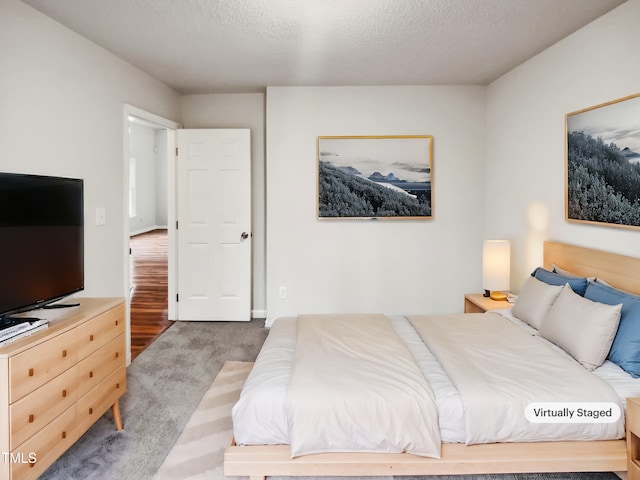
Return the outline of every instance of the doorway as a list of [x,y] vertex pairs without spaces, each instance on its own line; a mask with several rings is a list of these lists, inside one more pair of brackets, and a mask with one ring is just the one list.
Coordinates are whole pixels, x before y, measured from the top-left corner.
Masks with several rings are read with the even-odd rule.
[[173,324],[175,305],[171,300],[175,285],[172,274],[175,257],[175,230],[167,227],[175,223],[175,154],[175,131],[180,125],[129,105],[124,106],[124,182],[125,230],[124,247],[127,252],[125,266],[125,290],[128,296],[127,309],[127,320],[128,362],[132,360]]
[[167,208],[169,201],[167,197],[167,172],[166,129],[132,116],[129,120],[129,180],[130,280],[130,300],[131,354],[132,360],[174,323],[168,319],[168,262]]
[[[129,300],[127,304],[127,330],[128,352],[131,352],[131,283],[130,232],[134,231],[129,222],[130,206],[139,209],[132,191],[140,184],[128,181],[139,174],[130,166],[139,160],[130,153],[129,121],[139,122],[167,134],[157,144],[164,147],[166,154],[166,184],[167,264],[167,320],[179,320],[177,286],[180,276],[186,296],[181,294],[180,300],[182,320],[249,320],[251,315],[251,210],[250,135],[249,129],[210,129],[180,130],[180,141],[188,141],[190,136],[197,135],[203,137],[178,151],[177,145],[179,124],[154,115],[129,105],[124,106],[124,175],[123,190],[125,211],[124,246],[127,253],[125,264],[125,291]],[[199,214],[216,205],[210,212],[218,212],[220,228],[216,229],[217,245],[224,250],[225,255],[208,257],[222,260],[206,269],[197,255],[190,255],[183,251],[180,274],[178,272],[178,204],[195,206],[191,213]],[[191,181],[180,189],[184,196],[180,202],[177,195],[178,155],[186,157],[188,166],[201,161],[218,163],[206,176],[194,170],[190,174]],[[216,294],[221,304],[236,306],[234,311],[217,308],[214,316],[198,309],[189,313],[185,305],[187,300],[197,303],[202,298],[213,298]],[[198,215],[186,215],[183,211],[180,232],[198,223]],[[211,295],[202,295],[199,286],[216,286]],[[221,197],[212,203],[199,201],[206,197],[214,200],[215,196],[205,192],[212,192]],[[198,253],[203,253],[203,242],[199,242]],[[217,219],[207,215],[206,223]],[[242,218],[234,216],[239,212],[243,212]],[[232,313],[243,309],[240,316]],[[215,168],[222,168],[214,176]],[[186,171],[182,171],[184,181]],[[208,281],[199,283],[202,278]]]

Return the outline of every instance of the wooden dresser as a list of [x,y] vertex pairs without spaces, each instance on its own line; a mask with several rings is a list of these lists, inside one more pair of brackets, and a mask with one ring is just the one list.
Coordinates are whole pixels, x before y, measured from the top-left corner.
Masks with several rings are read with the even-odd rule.
[[37,478],[99,418],[111,407],[117,430],[122,429],[118,400],[126,390],[125,317],[124,299],[118,298],[84,298],[75,300],[80,302],[80,306],[67,309],[40,311],[31,314],[49,319],[49,327],[30,336],[0,347],[0,480],[20,480]]

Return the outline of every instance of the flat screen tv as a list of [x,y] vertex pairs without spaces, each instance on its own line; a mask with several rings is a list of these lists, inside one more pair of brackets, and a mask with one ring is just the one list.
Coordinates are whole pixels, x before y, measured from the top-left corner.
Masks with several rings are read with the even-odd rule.
[[0,173],[0,322],[11,314],[39,308],[84,289],[84,239],[83,180],[48,176],[7,173]]

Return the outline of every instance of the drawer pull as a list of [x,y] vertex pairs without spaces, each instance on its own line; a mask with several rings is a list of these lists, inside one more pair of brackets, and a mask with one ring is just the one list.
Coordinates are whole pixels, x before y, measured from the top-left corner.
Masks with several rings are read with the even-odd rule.
[[94,335],[92,335],[94,334],[90,335],[89,340],[92,341],[94,340]]
[[117,320],[115,320],[115,326],[118,326],[119,325],[119,321]]
[[115,354],[115,358],[118,358],[119,356],[119,352],[116,352]]
[[89,378],[93,378],[93,371],[90,371],[89,374]]
[[63,431],[61,434],[62,439],[66,439],[67,436],[66,431]]
[[93,414],[93,408],[89,408],[89,414]]
[[116,389],[119,389],[120,387],[120,383],[117,383],[116,385]]
[[65,388],[62,392],[62,396],[64,399],[67,395],[67,391]]
[[34,376],[34,369],[32,368],[30,368],[28,372],[28,374],[30,377]]
[[34,414],[30,414],[28,418],[28,422],[31,423],[35,422],[34,421]]
[[65,348],[62,352],[62,356],[63,358],[67,357],[67,351]]

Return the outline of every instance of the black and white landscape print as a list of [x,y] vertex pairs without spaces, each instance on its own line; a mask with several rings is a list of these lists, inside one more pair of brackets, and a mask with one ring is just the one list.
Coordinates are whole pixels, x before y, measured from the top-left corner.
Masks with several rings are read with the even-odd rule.
[[432,136],[414,136],[392,137],[379,137],[318,137],[318,213],[320,218],[430,218],[432,214],[432,185],[431,180],[432,158]]
[[567,115],[567,220],[604,223],[616,226],[640,227],[640,96],[636,95],[622,100]]

